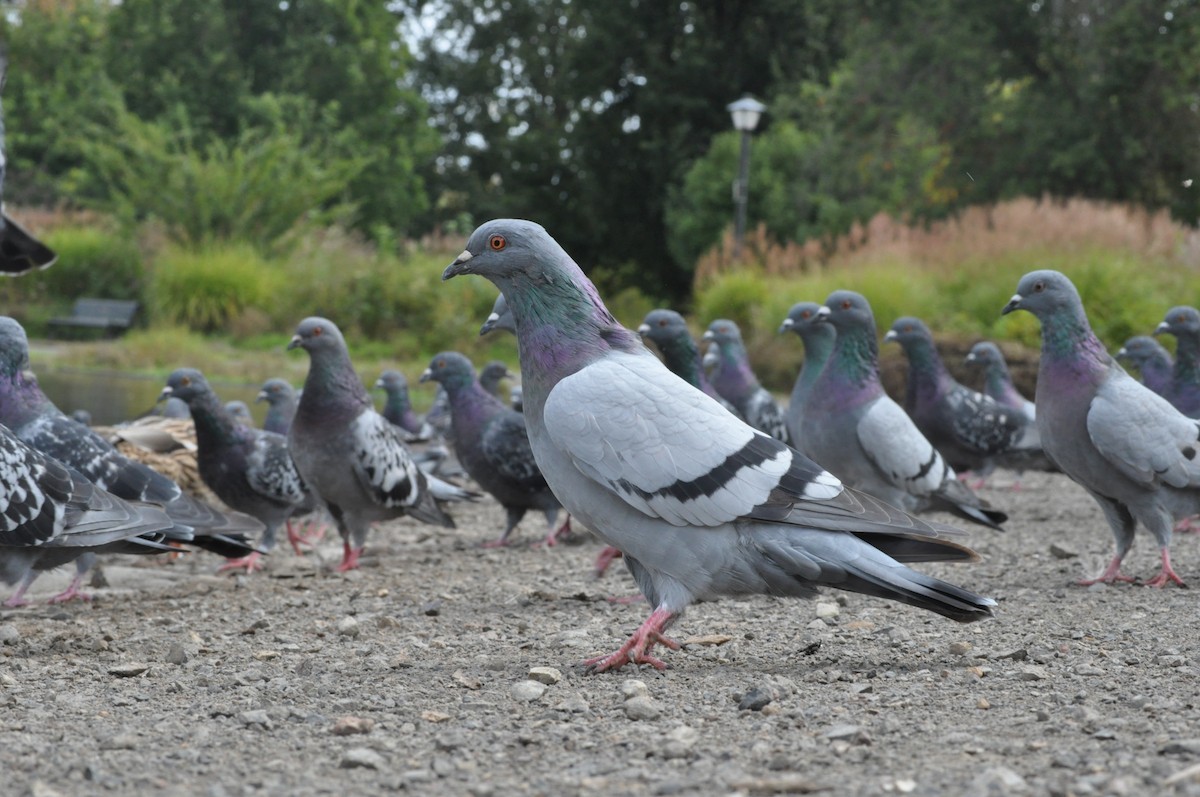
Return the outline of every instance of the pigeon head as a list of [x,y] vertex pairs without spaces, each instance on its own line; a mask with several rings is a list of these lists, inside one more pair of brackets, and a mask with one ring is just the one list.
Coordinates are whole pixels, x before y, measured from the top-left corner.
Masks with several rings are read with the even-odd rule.
[[642,337],[653,342],[661,349],[685,337],[690,338],[690,332],[684,319],[679,313],[668,309],[656,309],[647,314],[637,331]]
[[429,366],[422,374],[420,378],[420,382],[436,381],[449,391],[469,385],[474,381],[475,377],[473,365],[467,357],[457,352],[443,352],[434,356]]
[[1115,355],[1117,360],[1137,365],[1161,358],[1169,360],[1169,354],[1157,341],[1148,336],[1135,336],[1128,339]]
[[515,284],[526,281],[536,284],[556,282],[567,277],[558,261],[571,259],[542,226],[530,221],[514,219],[497,219],[485,223],[476,229],[469,238],[465,249],[443,273],[443,281],[466,273],[486,277],[494,283]]
[[[799,302],[793,306],[777,331],[781,334],[788,331],[794,332],[803,338],[805,330],[818,328],[818,320],[820,305],[814,302]],[[829,328],[823,326],[820,328]]]
[[1017,292],[1003,308],[1000,314],[1007,314],[1019,309],[1025,310],[1034,314],[1044,323],[1049,318],[1066,313],[1082,313],[1082,302],[1074,285],[1064,274],[1051,270],[1037,270],[1029,273],[1022,277],[1018,285]]
[[985,370],[998,365],[1006,365],[1003,356],[996,344],[990,341],[981,341],[973,345],[963,362],[983,367]]
[[515,322],[503,293],[500,293],[494,303],[492,311],[479,330],[481,336],[497,330],[502,330],[515,334],[516,330]]
[[870,336],[874,338],[875,326],[874,317],[870,304],[864,296],[853,291],[839,290],[830,294],[825,303],[818,312],[819,320],[831,324],[841,336],[854,329],[869,330]]
[[175,398],[190,404],[197,398],[212,393],[211,388],[203,375],[198,369],[182,368],[171,373],[160,396],[160,400]]
[[907,352],[913,347],[932,343],[932,337],[927,327],[921,320],[914,317],[901,317],[895,321],[884,337],[884,342],[898,342]]
[[488,362],[480,371],[479,378],[481,384],[490,392],[495,392],[489,386],[498,386],[501,381],[513,377],[506,364],[502,361],[498,360]]
[[291,384],[285,380],[276,378],[265,381],[255,399],[255,402],[267,402],[270,406],[282,402],[294,397],[295,391]]
[[739,328],[735,322],[727,319],[719,319],[712,321],[701,339],[711,341],[724,350],[727,346],[742,345],[742,339]]
[[238,400],[231,400],[225,403],[225,408],[232,417],[237,420],[244,423],[252,423],[252,416],[249,407],[244,401]]
[[1190,306],[1177,306],[1168,311],[1164,319],[1154,331],[1154,335],[1169,334],[1177,336],[1200,335],[1200,311]]
[[12,377],[29,368],[28,343],[25,331],[19,322],[9,317],[0,317],[0,373]]
[[340,351],[345,349],[345,341],[338,327],[330,320],[319,317],[310,317],[303,320],[298,326],[295,334],[288,345],[287,349],[301,348],[315,356],[324,351]]

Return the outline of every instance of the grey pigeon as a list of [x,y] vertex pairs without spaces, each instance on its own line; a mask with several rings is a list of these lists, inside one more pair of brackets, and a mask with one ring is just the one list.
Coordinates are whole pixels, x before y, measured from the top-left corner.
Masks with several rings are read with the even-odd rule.
[[751,369],[747,353],[738,327],[732,320],[719,319],[712,322],[702,338],[716,346],[717,361],[712,374],[712,383],[717,392],[737,409],[738,413],[753,427],[783,442],[788,442],[788,433],[783,413],[769,392],[759,384]]
[[190,419],[191,415],[190,410],[186,402],[174,397],[168,397],[160,402],[158,413],[152,413],[164,418],[177,419]]
[[[2,210],[3,187],[6,174],[7,156],[2,108],[0,108],[0,273],[9,276],[18,276],[36,269],[46,269],[56,261],[56,254],[48,247],[32,235]],[[7,58],[0,52],[0,92],[2,92],[6,80]]]
[[474,494],[421,472],[405,445],[403,433],[374,410],[371,400],[353,367],[342,334],[331,320],[312,316],[302,321],[287,348],[302,348],[310,355],[310,365],[288,440],[291,452],[301,476],[330,512],[344,541],[344,555],[338,571],[357,568],[371,522],[408,515],[431,524],[453,528],[455,523],[438,502],[471,499]]
[[162,506],[178,527],[167,536],[174,542],[189,542],[228,558],[243,556],[254,550],[245,535],[255,533],[262,527],[252,517],[220,511],[184,493],[175,482],[144,464],[127,457],[93,430],[68,417],[45,396],[32,373],[28,371],[28,342],[22,325],[10,318],[0,316],[0,422],[6,425],[25,443],[74,469],[98,487],[128,501],[157,503]]
[[1167,397],[1171,389],[1174,361],[1169,352],[1151,336],[1133,336],[1128,339],[1115,355],[1118,362],[1125,363],[1135,368],[1140,374],[1144,385],[1157,394]]
[[543,512],[549,527],[546,542],[553,545],[559,536],[557,517],[561,504],[550,490],[534,459],[523,415],[506,406],[477,380],[471,363],[462,353],[443,352],[434,356],[429,367],[421,376],[421,382],[434,380],[445,388],[450,401],[451,437],[457,457],[468,475],[499,502],[506,512],[506,525],[499,538],[488,546],[505,546],[512,531],[530,508]]
[[538,466],[566,508],[608,543],[619,548],[653,612],[616,653],[589,662],[592,672],[616,669],[630,662],[666,666],[649,652],[656,643],[678,649],[663,633],[691,602],[727,595],[760,593],[811,598],[823,584],[909,603],[965,622],[989,616],[995,602],[912,570],[899,562],[975,559],[958,540],[961,533],[928,524],[851,489],[794,450],[738,420],[710,398],[673,374],[609,313],[591,282],[543,228],[528,221],[496,220],[479,227],[442,278],[474,273],[490,279],[506,295],[516,323],[530,439]]
[[503,381],[513,376],[505,363],[499,360],[489,361],[480,371],[478,381],[484,391],[498,398],[503,397]]
[[811,398],[813,388],[832,351],[836,333],[832,325],[822,322],[819,317],[820,305],[813,302],[799,302],[792,307],[778,330],[780,334],[790,331],[796,334],[803,343],[805,355],[801,370],[796,379],[785,416],[789,437],[795,447],[800,448],[805,406]]
[[233,400],[226,402],[225,407],[227,411],[236,421],[253,426],[253,418],[249,408],[245,401],[238,400]]
[[1165,318],[1154,331],[1155,335],[1168,334],[1173,335],[1177,342],[1171,385],[1165,397],[1178,411],[1191,418],[1200,418],[1200,311],[1188,306],[1177,306],[1168,311]]
[[1002,406],[991,397],[962,385],[950,373],[941,360],[928,327],[916,317],[901,317],[894,322],[883,340],[900,343],[909,363],[904,407],[922,433],[955,471],[973,471],[983,476],[995,468],[996,457],[1017,446],[1028,423],[1022,411]]
[[1057,271],[1043,270],[1025,274],[1002,314],[1021,309],[1034,313],[1042,325],[1042,349],[1036,393],[1037,419],[1043,447],[1062,471],[1088,491],[1101,507],[1115,537],[1116,553],[1099,578],[1079,582],[1085,584],[1134,580],[1120,572],[1121,563],[1131,547],[1138,522],[1151,531],[1159,545],[1162,569],[1147,585],[1184,584],[1171,566],[1169,551],[1173,520],[1200,513],[1200,423],[1177,412],[1167,401],[1133,379],[1117,364],[1091,330],[1081,299],[1070,279]]
[[391,368],[383,371],[374,386],[385,391],[385,401],[382,411],[383,417],[391,423],[414,435],[421,433],[422,421],[413,409],[410,399],[407,378],[400,372]]
[[[19,586],[4,605],[13,607],[25,605],[24,593],[39,573],[73,561],[94,559],[94,553],[153,553],[174,550],[163,544],[176,525],[159,506],[123,500],[95,486],[76,471],[24,444],[8,429],[0,425],[0,499],[5,509],[0,515],[0,581]],[[78,590],[87,567],[78,567],[70,588],[51,599],[51,603],[85,596]]]
[[729,411],[740,416],[738,409],[718,393],[702,367],[699,347],[693,338],[682,315],[669,309],[656,309],[647,314],[637,331],[645,339],[652,341],[660,352],[667,367],[682,379],[716,400]]
[[516,325],[503,293],[497,296],[492,311],[481,327],[479,335],[485,335],[493,331],[507,331],[514,335],[516,334]]
[[870,305],[862,295],[849,291],[836,291],[829,296],[818,317],[836,328],[836,338],[829,359],[813,388],[811,399],[806,405],[800,442],[803,451],[848,484],[896,506],[910,510],[945,509],[977,523],[996,528],[1006,519],[957,480],[956,474],[904,410],[885,393],[879,379],[876,327]]
[[[199,370],[183,368],[170,373],[162,396],[179,398],[188,404],[195,425],[197,466],[204,483],[229,507],[258,519],[265,527],[259,540],[259,551],[270,552],[274,547],[279,527],[287,522],[292,515],[310,511],[313,507],[313,500],[293,463],[284,437],[235,421]],[[243,568],[249,574],[261,566],[261,553],[256,551],[247,556],[228,563],[224,569]]]
[[983,371],[983,392],[1004,407],[1019,411],[1029,422],[1036,421],[1036,405],[1021,394],[1014,385],[1004,355],[996,344],[990,341],[980,341],[973,346],[964,360],[966,364],[978,367]]
[[266,402],[268,406],[262,428],[267,431],[286,436],[296,411],[298,400],[296,390],[288,381],[278,378],[267,379],[262,386],[255,399],[256,402]]

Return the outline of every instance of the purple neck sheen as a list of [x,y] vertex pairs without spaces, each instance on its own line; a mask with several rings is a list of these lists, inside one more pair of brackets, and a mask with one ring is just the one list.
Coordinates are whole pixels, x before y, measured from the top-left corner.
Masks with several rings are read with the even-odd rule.
[[468,384],[451,384],[446,386],[451,412],[451,421],[456,440],[474,438],[487,422],[496,415],[509,409],[497,397],[484,389],[476,379],[472,379]]
[[744,346],[730,340],[721,344],[718,365],[712,377],[712,384],[720,394],[736,404],[747,399],[761,387],[751,369]]
[[1105,348],[1093,333],[1081,305],[1047,314],[1042,320],[1042,354],[1039,366],[1038,390],[1040,395],[1044,383],[1048,389],[1066,393],[1090,390],[1105,378],[1114,362]]
[[1195,386],[1200,385],[1200,338],[1191,332],[1182,332],[1176,335],[1177,344],[1176,351],[1176,357],[1173,369],[1174,380],[1176,388],[1183,386]]

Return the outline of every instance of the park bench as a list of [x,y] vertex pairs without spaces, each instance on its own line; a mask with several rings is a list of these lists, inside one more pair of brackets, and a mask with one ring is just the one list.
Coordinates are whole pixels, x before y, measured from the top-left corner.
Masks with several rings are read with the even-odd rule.
[[98,330],[109,336],[114,336],[128,329],[132,324],[139,306],[138,302],[130,300],[119,300],[92,298],[81,298],[74,301],[70,315],[50,319],[48,325],[52,330],[81,329]]

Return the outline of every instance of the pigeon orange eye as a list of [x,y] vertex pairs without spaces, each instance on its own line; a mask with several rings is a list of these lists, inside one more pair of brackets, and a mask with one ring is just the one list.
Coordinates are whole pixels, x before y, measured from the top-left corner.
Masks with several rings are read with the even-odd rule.
[[312,333],[313,337],[322,335],[323,331],[322,327],[318,326],[313,329]]
[[1037,281],[1034,286],[1034,292],[1039,293],[1045,290],[1045,283],[1041,281]]
[[847,299],[842,301],[841,306],[842,309],[846,310],[850,309],[852,304],[850,300]]
[[494,251],[502,251],[506,246],[506,238],[502,235],[497,234],[490,237],[488,243],[490,248]]
[[801,313],[801,318],[806,319],[807,319],[811,316],[811,312],[806,310]]
[[183,377],[181,380],[181,385],[185,387],[190,385],[191,381],[189,377]]
[[659,327],[665,327],[667,323],[668,322],[664,319],[663,319],[658,322]]

